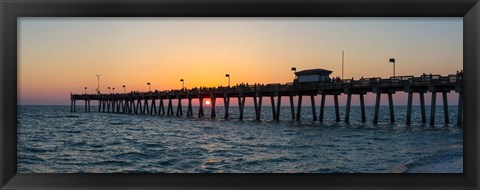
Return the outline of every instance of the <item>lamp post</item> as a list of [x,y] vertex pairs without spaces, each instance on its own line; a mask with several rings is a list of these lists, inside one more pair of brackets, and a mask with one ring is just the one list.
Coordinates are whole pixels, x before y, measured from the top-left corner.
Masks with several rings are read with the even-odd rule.
[[182,91],[184,88],[184,79],[180,79],[180,82],[182,82]]
[[97,77],[97,93],[100,94],[100,92],[99,83],[101,75],[96,75]]
[[344,78],[344,51],[342,51],[342,81]]
[[390,58],[389,61],[391,63],[393,63],[393,77],[395,77],[395,58]]
[[[296,71],[296,67],[292,67],[291,70],[292,71],[295,73]],[[295,79],[297,79],[297,76],[295,74]]]
[[109,93],[111,93],[111,87],[108,87]]
[[85,94],[87,94],[87,87],[84,87],[85,91]]
[[230,87],[230,76],[231,75],[227,74],[224,76],[228,78],[228,87]]
[[149,81],[147,84],[149,87],[149,92],[151,92],[151,85]]
[[124,88],[124,94],[126,94],[126,86],[124,85],[121,86]]
[[115,88],[112,88],[113,92],[114,94],[115,92],[114,93]]

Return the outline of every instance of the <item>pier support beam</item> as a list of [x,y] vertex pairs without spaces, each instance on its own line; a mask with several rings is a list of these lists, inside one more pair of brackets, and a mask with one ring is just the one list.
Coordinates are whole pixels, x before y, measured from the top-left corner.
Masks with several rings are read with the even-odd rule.
[[[260,121],[261,117],[261,111],[262,103],[262,99],[263,99],[261,95],[255,95],[257,96],[253,96],[254,103],[255,119],[258,121]],[[258,101],[257,99],[258,96]]]
[[[101,112],[102,99],[101,101],[99,98],[98,103],[98,112]],[[73,102],[72,101],[72,106],[73,106]],[[72,112],[73,110],[73,109],[72,107]]]
[[165,115],[165,113],[163,99],[159,99],[159,104],[158,115]]
[[436,91],[432,91],[431,107],[430,120],[430,125],[434,125],[435,120],[435,116],[436,100]]
[[156,101],[157,100],[153,99],[152,100],[151,106],[150,115],[154,115],[155,114],[156,115],[157,114],[157,110]]
[[243,112],[244,108],[245,98],[244,96],[240,96],[238,97],[239,111],[239,120],[243,120]]
[[107,100],[107,113],[110,113],[111,101],[112,100]]
[[319,119],[320,122],[323,122],[324,117],[324,113],[325,103],[326,94],[322,93],[321,96],[320,112]]
[[111,105],[112,113],[115,113],[116,111],[116,105],[117,101],[115,100],[111,100]]
[[121,110],[122,102],[121,100],[115,100],[117,101],[117,105],[116,109],[117,113],[121,113],[120,110]]
[[299,95],[298,98],[297,111],[296,115],[297,113],[296,120],[299,121],[300,121],[301,115],[301,109],[302,99],[302,95]]
[[437,100],[437,93],[436,91],[432,91],[432,103],[430,105],[430,125],[434,125],[435,123],[435,109],[437,105],[436,106]]
[[134,99],[131,99],[129,103],[130,104],[129,108],[129,112],[131,115],[132,111],[133,111],[137,108],[135,108],[135,103]]
[[374,125],[378,124],[378,119],[379,109],[381,97],[381,93],[376,93],[376,100],[374,114],[373,124],[376,124]]
[[425,124],[426,122],[426,114],[425,105],[424,94],[425,93],[421,92],[419,94],[420,97],[421,111],[422,124]]
[[181,98],[178,98],[178,102],[177,106],[176,115],[178,117],[183,115],[182,105],[181,102]]
[[258,110],[257,100],[256,96],[253,96],[254,108],[255,113],[255,117],[257,121],[260,120]]
[[122,113],[125,113],[123,114],[127,113],[128,105],[128,103],[126,99],[125,99],[123,100],[122,101]]
[[129,107],[129,101],[130,100],[126,99],[124,101],[124,113],[128,113]]
[[261,118],[261,112],[263,97],[261,95],[258,97],[258,113],[257,120],[259,121]]
[[347,122],[349,122],[350,110],[351,102],[351,98],[352,94],[350,93],[348,94],[347,95],[347,100],[346,107],[345,118],[345,122],[349,123]]
[[411,123],[411,119],[412,105],[412,100],[413,92],[408,92],[407,108],[406,124],[408,127]]
[[198,117],[200,118],[204,117],[203,101],[203,98],[200,97],[199,100],[199,106]]
[[393,123],[395,122],[394,112],[394,108],[393,101],[392,93],[388,93],[389,105],[390,118],[390,122]]
[[295,120],[295,117],[294,104],[293,96],[291,95],[289,96],[290,102],[291,114],[292,120]]
[[276,111],[275,104],[274,95],[271,95],[270,98],[271,102],[272,114],[272,119],[275,120],[276,118],[276,114],[277,116]]
[[458,104],[457,119],[457,126],[462,126],[463,124],[463,92],[459,92]]
[[76,101],[74,99],[73,104],[73,112],[76,112]]
[[316,109],[315,104],[315,95],[311,95],[310,98],[311,96],[311,103],[312,115],[313,121],[317,121]]
[[448,107],[447,92],[442,92],[443,98],[444,115],[444,118],[445,124],[449,124],[449,118]]
[[336,93],[334,96],[335,112],[336,118],[336,122],[339,122],[340,121],[339,106],[338,100],[338,96]]
[[106,105],[108,101],[109,100],[104,100],[106,99],[102,100],[103,104],[102,105],[102,112],[105,112],[106,110]]
[[168,100],[167,115],[168,116],[173,116],[173,109],[172,100],[170,97]]
[[187,113],[187,117],[189,117],[193,116],[192,102],[191,104],[192,100],[192,98],[188,98],[188,104]]
[[280,116],[281,104],[281,97],[282,96],[278,95],[277,100],[277,104],[276,119],[275,117],[276,121],[279,121]]
[[142,112],[142,114],[149,114],[149,108],[148,99],[145,99],[144,102],[144,106]]
[[142,110],[142,106],[141,101],[139,98],[137,101],[136,107],[135,114],[141,114]]
[[227,119],[229,118],[229,109],[230,97],[227,95],[225,95],[224,100],[224,106],[225,114],[224,118]]
[[364,94],[360,94],[359,96],[360,100],[361,116],[361,120],[363,122],[361,123],[366,122],[365,106],[364,99]]
[[211,112],[211,118],[216,118],[216,111],[215,107],[216,103],[216,97],[212,96],[211,99],[211,107],[212,105]]
[[419,94],[421,111],[422,119],[422,123],[423,125],[426,121],[425,110],[424,93],[427,92],[428,88],[424,86],[406,86],[404,92],[407,93],[408,93],[407,108],[406,119],[406,125],[409,126],[411,125],[412,117],[412,108],[413,110],[412,104],[414,92]]

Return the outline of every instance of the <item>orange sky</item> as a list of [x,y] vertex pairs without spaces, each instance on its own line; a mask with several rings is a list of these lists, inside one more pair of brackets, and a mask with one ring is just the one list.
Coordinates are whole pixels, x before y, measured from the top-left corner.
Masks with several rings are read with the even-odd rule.
[[345,78],[374,77],[388,77],[392,75],[392,65],[387,61],[391,56],[396,58],[396,75],[451,74],[463,68],[463,22],[461,18],[30,18],[19,18],[19,47],[18,82],[19,104],[69,104],[69,92],[83,93],[86,86],[89,93],[93,93],[97,85],[96,73],[102,75],[100,83],[102,92],[107,92],[107,86],[115,87],[117,92],[123,92],[122,85],[126,85],[128,90],[148,91],[147,81],[152,84],[152,89],[164,90],[182,87],[179,79],[184,78],[186,87],[227,85],[226,73],[231,74],[231,83],[282,83],[291,82],[295,75],[289,69],[294,66],[298,70],[316,68],[325,68],[333,71],[333,76],[341,76],[341,54],[345,50]]

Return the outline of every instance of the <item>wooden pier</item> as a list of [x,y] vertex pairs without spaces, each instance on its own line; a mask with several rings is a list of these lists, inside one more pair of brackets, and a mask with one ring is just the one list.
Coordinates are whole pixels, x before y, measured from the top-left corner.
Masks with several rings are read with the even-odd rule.
[[[382,95],[387,95],[389,104],[390,122],[395,122],[393,95],[397,92],[402,91],[408,94],[406,125],[411,125],[412,100],[414,94],[419,94],[422,119],[422,124],[426,123],[424,95],[427,91],[432,93],[430,118],[429,124],[434,126],[435,118],[437,93],[442,93],[443,103],[444,123],[449,124],[447,93],[453,91],[459,94],[457,125],[461,126],[463,122],[463,86],[462,79],[456,75],[441,76],[437,75],[424,75],[419,77],[409,76],[399,76],[386,79],[378,78],[367,78],[356,80],[340,80],[328,82],[306,83],[297,83],[256,85],[238,85],[230,87],[184,89],[178,90],[147,92],[139,92],[108,94],[71,94],[71,111],[76,112],[76,101],[85,101],[85,112],[90,112],[90,100],[98,101],[98,112],[133,114],[165,115],[170,116],[174,115],[172,100],[177,100],[176,112],[177,117],[183,116],[182,103],[183,98],[188,100],[187,117],[193,117],[192,100],[199,100],[198,118],[204,117],[203,99],[211,99],[211,118],[217,117],[215,106],[217,98],[222,98],[224,102],[225,112],[224,118],[229,118],[229,107],[231,98],[237,98],[239,107],[239,120],[243,119],[246,98],[253,98],[256,120],[261,120],[261,112],[263,97],[270,98],[272,111],[272,120],[280,121],[281,97],[288,97],[290,102],[291,119],[299,121],[301,117],[302,105],[302,97],[310,96],[313,121],[317,120],[315,97],[321,94],[321,99],[318,120],[323,122],[326,96],[333,96],[335,109],[335,120],[340,122],[338,95],[347,94],[346,110],[344,121],[349,123],[352,94],[358,96],[360,100],[361,116],[361,121],[366,123],[364,97],[368,92],[376,95],[373,124],[378,124],[380,102]],[[299,96],[295,113],[294,96]],[[165,108],[163,101],[167,101],[167,107]]]

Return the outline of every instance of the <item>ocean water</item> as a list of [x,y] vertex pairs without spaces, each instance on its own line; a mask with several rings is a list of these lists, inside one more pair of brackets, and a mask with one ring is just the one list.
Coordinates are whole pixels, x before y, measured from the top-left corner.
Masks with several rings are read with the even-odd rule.
[[[194,117],[190,118],[185,117],[187,108],[183,108],[185,114],[181,118],[161,116],[97,113],[94,105],[89,113],[83,113],[83,106],[78,106],[78,112],[72,113],[69,106],[18,106],[17,121],[18,173],[115,173],[119,172],[208,173],[380,173],[463,173],[463,129],[456,126],[457,110],[456,106],[449,106],[450,125],[443,125],[443,106],[437,106],[436,126],[421,125],[420,108],[414,106],[412,112],[412,126],[405,126],[406,106],[395,106],[396,124],[390,124],[388,106],[380,107],[379,125],[372,125],[374,107],[366,106],[367,122],[362,125],[360,118],[360,108],[355,106],[351,108],[350,123],[335,122],[334,107],[326,107],[324,123],[312,121],[311,108],[307,106],[302,106],[302,122],[291,121],[290,108],[286,106],[282,107],[280,121],[272,121],[271,109],[267,104],[262,109],[262,121],[254,121],[254,107],[245,107],[244,121],[238,121],[238,107],[230,107],[230,120],[223,119],[223,107],[217,106],[217,119],[210,119],[209,107],[205,107],[205,118],[196,118],[198,108],[194,108]],[[340,107],[341,120],[343,120],[345,107]],[[428,123],[430,108],[426,107]]]

